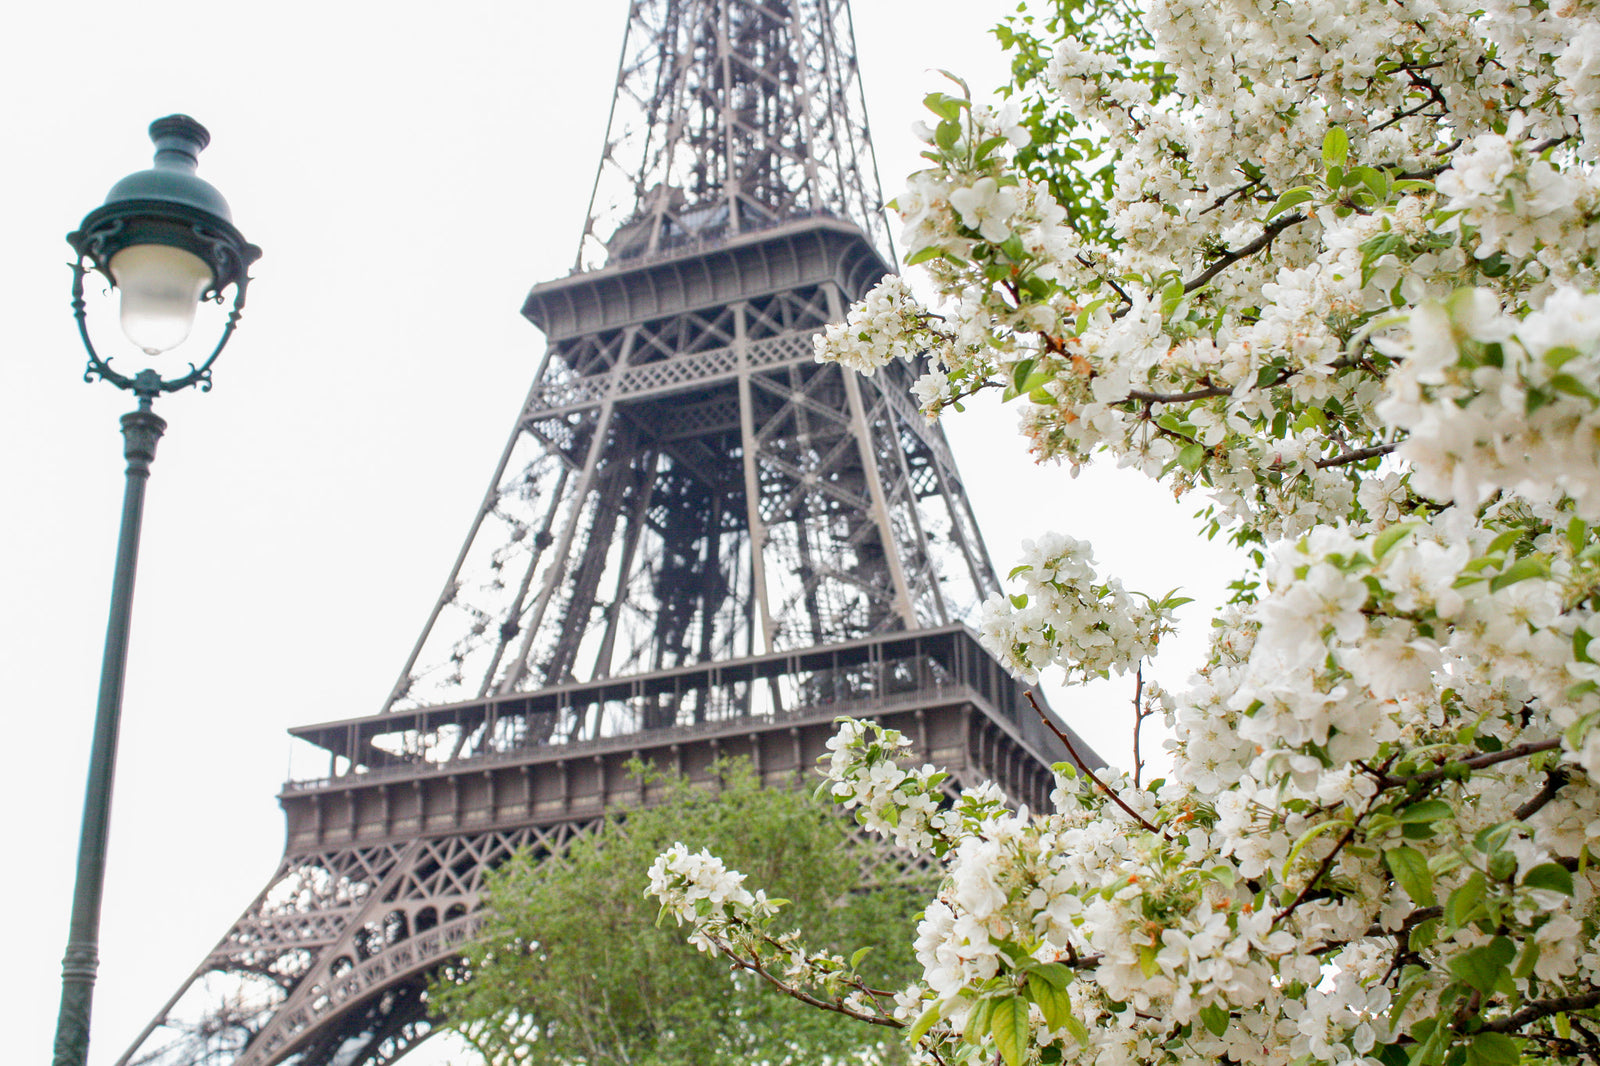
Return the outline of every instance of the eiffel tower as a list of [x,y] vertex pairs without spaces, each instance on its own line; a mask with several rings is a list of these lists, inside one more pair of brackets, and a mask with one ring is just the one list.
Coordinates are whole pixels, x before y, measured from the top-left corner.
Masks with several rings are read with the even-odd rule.
[[573,272],[532,288],[522,312],[547,338],[546,352],[461,552],[410,656],[378,713],[291,730],[327,758],[325,777],[288,782],[279,797],[287,818],[286,854],[273,878],[118,1062],[118,1066],[365,1066],[395,1062],[429,1035],[425,983],[480,928],[482,876],[519,847],[556,855],[613,807],[652,803],[652,791],[624,772],[633,757],[704,779],[719,755],[746,755],[767,782],[792,782],[816,762],[838,714],[872,716],[913,738],[919,756],[952,769],[954,786],[994,779],[1018,802],[1045,803],[1060,746],[962,621],[997,584],[943,434],[923,419],[907,394],[914,370],[897,363],[869,379],[814,361],[812,337],[892,268],[846,0],[632,0],[604,153]]

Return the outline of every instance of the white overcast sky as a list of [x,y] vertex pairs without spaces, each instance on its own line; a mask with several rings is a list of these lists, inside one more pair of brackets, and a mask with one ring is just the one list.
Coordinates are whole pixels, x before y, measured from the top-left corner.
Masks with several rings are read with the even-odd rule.
[[[445,3],[280,0],[271,4],[81,0],[16,7],[0,40],[0,87],[8,144],[0,184],[8,217],[0,262],[0,321],[8,335],[0,406],[0,660],[8,767],[0,776],[8,848],[0,900],[8,929],[6,1062],[43,1063],[49,1055],[122,484],[118,420],[130,399],[104,383],[86,384],[69,307],[69,251],[62,238],[122,175],[149,165],[148,122],[176,110],[193,114],[213,132],[200,172],[228,197],[241,230],[264,249],[240,332],[217,366],[215,391],[166,398],[157,408],[170,422],[149,490],[125,704],[91,1063],[113,1060],[263,885],[282,851],[282,822],[274,796],[285,775],[288,726],[376,711],[422,626],[468,526],[543,347],[517,310],[530,284],[566,273],[576,249],[606,119],[625,14],[625,0],[461,0]],[[1032,468],[1008,410],[947,424],[997,567],[1008,571],[1021,539],[1054,527],[1095,541],[1100,560],[1134,587],[1158,593],[1181,584],[1213,603],[1233,568],[1223,551],[1193,546],[1195,499],[1176,504],[1138,477]],[[856,0],[855,20],[869,112],[889,196],[918,161],[909,129],[942,67],[966,74],[977,88],[999,84],[1005,65],[986,29],[1011,7],[982,0]],[[1127,761],[1129,683],[1052,701],[1110,760]],[[1198,648],[1209,610],[1196,604],[1183,613]],[[1188,670],[1169,654],[1162,673],[1177,684]]]

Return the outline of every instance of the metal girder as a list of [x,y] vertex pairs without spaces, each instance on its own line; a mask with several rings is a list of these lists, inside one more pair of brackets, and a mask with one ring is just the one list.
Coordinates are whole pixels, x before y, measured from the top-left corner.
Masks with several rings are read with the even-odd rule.
[[[534,287],[522,310],[551,340],[458,557],[380,714],[293,731],[329,754],[329,778],[286,785],[287,855],[272,879],[117,1066],[386,1066],[428,1037],[425,983],[480,927],[484,875],[521,847],[555,861],[612,806],[652,803],[647,785],[626,782],[626,764],[641,755],[704,781],[715,758],[746,753],[767,782],[796,782],[823,752],[837,713],[872,714],[912,736],[921,757],[946,763],[965,784],[992,777],[1022,803],[1046,801],[1055,742],[1024,704],[1018,688],[961,624],[997,584],[941,430],[923,421],[907,394],[915,371],[898,362],[869,379],[813,361],[814,336],[890,269],[888,247],[845,0],[632,0],[612,118],[575,274]],[[879,848],[869,868],[905,872],[905,860]]]
[[789,0],[783,4],[751,0],[637,0],[631,6],[607,137],[576,265],[589,270],[620,259],[644,257],[735,236],[802,215],[830,214],[862,225],[873,245],[887,255],[888,240],[858,72],[848,4],[843,0]]

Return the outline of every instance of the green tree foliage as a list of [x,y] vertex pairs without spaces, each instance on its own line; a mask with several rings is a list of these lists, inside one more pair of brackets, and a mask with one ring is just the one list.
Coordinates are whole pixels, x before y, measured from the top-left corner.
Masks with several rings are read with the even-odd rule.
[[795,919],[833,945],[882,944],[859,965],[880,989],[902,988],[916,972],[909,945],[928,885],[889,866],[864,874],[875,856],[850,838],[846,822],[803,790],[762,788],[746,761],[730,760],[717,765],[715,788],[696,787],[679,777],[637,767],[661,802],[646,809],[612,814],[598,833],[575,841],[560,860],[523,853],[490,875],[488,920],[478,939],[429,993],[436,1013],[495,1066],[549,1064],[672,1066],[711,1063],[815,1064],[830,1060],[895,1061],[904,1055],[892,1032],[802,1005],[747,975],[730,982],[727,964],[696,952],[669,918],[657,926],[657,903],[645,898],[646,870],[654,856],[680,840],[709,845],[772,890],[791,898]]

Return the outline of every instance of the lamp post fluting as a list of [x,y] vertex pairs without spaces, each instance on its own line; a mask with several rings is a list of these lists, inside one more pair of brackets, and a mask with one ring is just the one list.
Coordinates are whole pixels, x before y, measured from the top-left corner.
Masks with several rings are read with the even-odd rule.
[[[153,122],[149,133],[157,149],[153,167],[122,179],[67,239],[76,254],[73,264],[73,311],[89,360],[84,380],[104,380],[137,396],[138,409],[121,416],[126,476],[109,614],[93,732],[52,1066],[86,1066],[93,992],[98,965],[98,937],[113,783],[144,496],[151,464],[166,424],[152,409],[156,396],[194,386],[210,389],[211,368],[232,335],[242,312],[249,266],[261,253],[235,229],[224,197],[195,174],[199,153],[210,140],[205,128],[188,116],[174,115]],[[90,333],[83,285],[88,274],[100,273],[120,295],[122,332],[148,357],[181,345],[191,330],[199,302],[222,299],[223,290],[234,287],[234,303],[216,344],[204,361],[168,378],[150,367],[124,374],[97,352]]]

